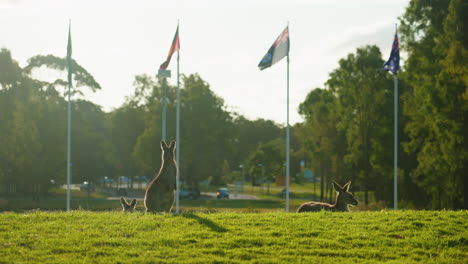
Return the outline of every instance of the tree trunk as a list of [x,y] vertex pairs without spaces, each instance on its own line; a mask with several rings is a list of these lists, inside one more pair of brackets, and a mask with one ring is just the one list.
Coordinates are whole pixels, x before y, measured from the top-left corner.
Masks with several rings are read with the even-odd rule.
[[438,210],[441,210],[442,206],[441,190],[441,185],[442,184],[438,183]]
[[320,201],[324,201],[324,182],[325,178],[324,175],[323,171],[324,172],[322,162],[320,165]]

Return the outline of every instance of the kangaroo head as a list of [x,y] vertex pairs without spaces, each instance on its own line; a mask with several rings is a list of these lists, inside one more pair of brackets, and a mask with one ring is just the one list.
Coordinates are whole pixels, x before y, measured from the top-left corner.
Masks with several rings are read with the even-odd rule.
[[134,212],[136,204],[136,199],[134,199],[129,203],[128,204],[124,197],[120,197],[120,201],[124,212]]
[[351,205],[356,206],[358,203],[358,201],[356,200],[351,192],[349,192],[349,186],[350,188],[351,181],[349,181],[342,187],[338,184],[335,182],[333,182],[333,186],[336,192],[338,193],[337,198],[337,203],[340,203],[346,205]]
[[175,141],[171,141],[171,142],[168,146],[167,143],[165,141],[161,141],[160,144],[162,151],[162,157],[164,162],[170,162],[174,160],[174,153],[176,146],[176,145]]

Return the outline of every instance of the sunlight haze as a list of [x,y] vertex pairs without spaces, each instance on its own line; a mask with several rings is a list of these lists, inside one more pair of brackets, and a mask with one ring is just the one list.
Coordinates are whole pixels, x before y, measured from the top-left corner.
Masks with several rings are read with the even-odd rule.
[[[389,55],[398,16],[402,14],[408,3],[402,0],[362,1],[208,1],[42,1],[0,0],[0,48],[8,48],[23,68],[26,64],[27,59],[38,54],[51,54],[62,57],[66,56],[68,22],[71,18],[73,58],[93,75],[103,88],[99,91],[85,93],[85,98],[102,106],[106,112],[120,106],[127,96],[133,95],[133,83],[135,75],[144,74],[155,75],[160,65],[166,58],[179,18],[180,24],[180,69],[182,74],[198,73],[218,96],[223,97],[228,111],[235,111],[251,119],[262,118],[285,124],[286,120],[286,59],[263,71],[258,70],[257,64],[289,21],[291,47],[290,52],[290,124],[303,121],[297,110],[299,105],[313,88],[322,87],[333,69],[337,68],[339,59],[354,51],[358,47],[369,44],[379,45],[385,60]],[[171,84],[176,85],[176,61],[174,57],[169,67],[172,72]]]

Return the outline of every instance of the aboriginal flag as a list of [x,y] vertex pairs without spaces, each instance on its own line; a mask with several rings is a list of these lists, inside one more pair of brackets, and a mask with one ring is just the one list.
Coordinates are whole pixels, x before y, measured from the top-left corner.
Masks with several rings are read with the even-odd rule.
[[166,70],[169,65],[172,55],[177,51],[179,51],[180,47],[179,32],[179,28],[177,25],[177,29],[171,46],[168,56],[166,60],[163,64],[160,65],[160,69],[162,70]]

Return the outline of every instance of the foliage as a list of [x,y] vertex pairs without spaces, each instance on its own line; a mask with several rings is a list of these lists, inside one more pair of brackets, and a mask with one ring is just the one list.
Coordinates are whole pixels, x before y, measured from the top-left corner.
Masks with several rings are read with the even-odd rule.
[[285,156],[285,143],[283,139],[277,139],[261,144],[257,145],[257,148],[249,154],[246,164],[252,178],[252,184],[257,184],[263,180],[269,180],[270,182],[274,182],[276,176],[283,176],[285,170],[284,166]]
[[[215,182],[219,181],[222,174],[222,165],[228,152],[231,127],[231,115],[224,110],[224,102],[209,89],[209,85],[197,75],[191,75],[183,78],[183,87],[181,91],[181,129],[181,158],[184,162],[180,166],[181,179],[191,185],[195,184],[211,176]],[[134,151],[135,158],[145,169],[149,174],[160,166],[160,150],[157,146],[161,138],[162,85],[147,78],[136,78],[136,88],[135,101],[146,102],[145,109],[147,109],[144,130],[138,139]],[[168,91],[167,118],[167,140],[175,140],[175,87],[169,86]],[[143,99],[139,98],[141,94],[146,94]]]
[[[66,58],[60,58],[53,55],[36,55],[28,60],[28,65],[24,69],[25,73],[30,74],[36,69],[39,69],[43,67],[56,70],[63,71],[67,70],[67,65]],[[74,60],[72,58],[72,71],[74,82],[74,86],[72,86],[72,95],[77,93],[83,95],[81,91],[75,88],[82,87],[88,87],[94,92],[97,90],[101,89],[101,87],[91,74]],[[47,85],[54,87],[58,86],[62,86],[66,88],[68,83],[67,80],[57,79],[50,83],[46,82],[45,81],[44,86]]]
[[143,170],[138,165],[133,155],[132,154],[138,138],[142,133],[144,129],[144,118],[145,112],[143,107],[131,103],[127,103],[106,115],[110,128],[111,140],[114,152],[112,164],[113,162],[115,171],[107,171],[112,175],[117,173],[120,175],[126,175],[132,178],[138,173],[143,173]]
[[410,173],[414,181],[430,195],[432,208],[468,208],[468,202],[468,133],[468,124],[467,120],[468,112],[467,82],[468,44],[466,30],[468,26],[465,14],[468,9],[466,1],[455,0],[449,1],[412,1],[401,19],[401,26],[402,38],[409,56],[405,66],[405,72],[403,76],[409,87],[405,95],[404,108],[404,113],[409,119],[405,129],[410,137],[404,146],[407,152],[416,155],[417,161],[417,167]]
[[[468,104],[468,27],[466,17],[468,2],[461,0],[411,0],[401,19],[400,33],[403,66],[398,75],[400,94],[397,95],[400,107],[399,127],[399,203],[418,208],[468,208],[468,124],[467,120]],[[361,47],[340,60],[323,87],[311,90],[298,109],[305,121],[291,126],[291,175],[301,175],[300,162],[304,161],[320,181],[320,199],[326,201],[333,198],[332,179],[342,183],[352,179],[355,190],[364,193],[364,204],[373,201],[390,206],[393,199],[393,80],[390,74],[382,71],[382,55],[376,46],[369,45]],[[0,50],[0,196],[10,196],[13,192],[46,195],[52,180],[59,184],[65,182],[66,161],[67,103],[61,90],[67,86],[66,80],[39,80],[34,76],[43,71],[61,73],[66,69],[66,59],[48,55],[37,55],[28,60],[28,66],[21,68],[6,48]],[[285,127],[265,119],[249,120],[236,113],[227,112],[224,100],[214,93],[209,84],[197,74],[182,76],[181,93],[180,175],[183,184],[192,185],[209,182],[213,185],[225,185],[244,178],[256,184],[257,180],[283,174]],[[146,74],[135,76],[134,92],[123,105],[108,113],[102,111],[101,107],[85,100],[72,99],[72,169],[74,182],[87,180],[99,183],[104,177],[115,178],[123,175],[133,179],[137,176],[152,177],[160,166],[161,154],[160,148],[163,86],[167,88],[167,140],[174,140],[176,131],[176,87]],[[81,93],[83,86],[95,91],[101,88],[95,79],[84,67],[73,61],[74,90],[73,95]]]
[[338,129],[338,123],[340,119],[337,109],[337,99],[330,90],[316,88],[309,93],[304,102],[300,104],[299,111],[305,120],[304,125],[300,128],[298,132],[303,141],[303,148],[310,153],[312,162],[312,168],[321,179],[320,197],[323,201],[325,198],[325,190],[331,188],[331,180],[342,182],[346,182],[353,175],[344,175],[346,167],[343,161],[346,149],[346,140],[344,131]]
[[[0,52],[0,66],[1,70],[0,79],[0,105],[1,109],[0,118],[0,127],[2,146],[0,150],[0,183],[7,195],[11,192],[19,191],[24,193],[45,194],[51,185],[51,180],[60,183],[65,182],[66,156],[66,102],[57,91],[58,82],[49,83],[33,79],[30,73],[31,69],[45,65],[55,69],[61,69],[60,64],[65,60],[49,56],[36,56],[29,61],[30,65],[23,69],[13,60],[8,50],[4,49]],[[85,101],[78,100],[72,103],[73,111],[72,134],[72,150],[75,180],[97,180],[98,175],[102,174],[109,146],[105,130],[104,114],[100,107]],[[82,67],[75,62],[77,76],[79,86],[89,85],[93,89],[98,89],[99,85],[94,80]]]
[[391,191],[385,187],[390,185],[392,151],[391,116],[392,82],[380,69],[383,62],[381,53],[376,46],[367,46],[362,48],[358,48],[355,54],[349,54],[346,58],[339,60],[339,68],[332,72],[326,84],[328,89],[316,89],[309,93],[306,99],[300,106],[300,113],[305,117],[306,123],[303,129],[309,133],[304,145],[312,154],[313,166],[320,176],[326,179],[321,185],[322,194],[320,198],[324,199],[323,190],[329,190],[332,179],[344,182],[351,180],[365,191],[365,204],[369,202],[368,191],[377,188],[386,192],[379,192],[381,199],[391,200]]
[[456,212],[412,211],[392,212],[340,213],[325,212],[294,214],[281,213],[247,214],[232,213],[164,215],[145,215],[141,213],[126,214],[119,212],[95,213],[83,211],[74,211],[70,213],[59,212],[55,213],[33,212],[19,214],[13,213],[0,213],[0,243],[2,247],[0,258],[3,263],[27,262],[32,263],[204,263],[334,263],[339,262],[380,263],[389,262],[402,263],[439,262],[456,263],[467,259],[467,211]]

